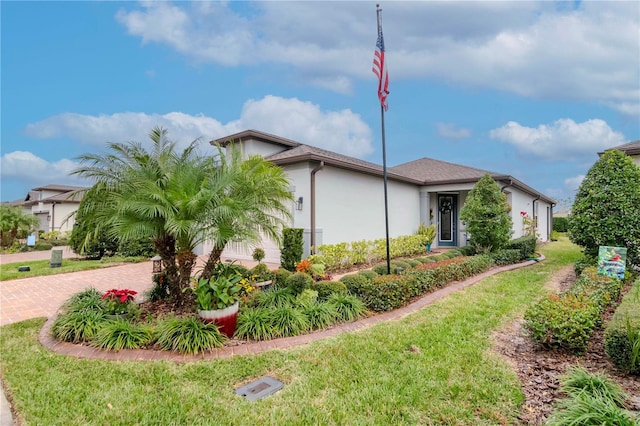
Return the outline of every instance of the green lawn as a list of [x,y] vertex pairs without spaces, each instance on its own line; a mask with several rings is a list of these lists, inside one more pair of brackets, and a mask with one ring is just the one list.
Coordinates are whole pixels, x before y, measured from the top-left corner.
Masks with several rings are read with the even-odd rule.
[[[61,267],[51,268],[49,260],[39,260],[5,264],[0,266],[0,281],[5,281],[15,279],[56,274],[94,269],[115,266],[125,263],[138,262],[148,260],[147,258],[129,257],[113,256],[115,257],[105,257],[100,260],[68,259],[63,259]],[[19,272],[17,268],[21,266],[29,266],[31,270],[27,272]]]
[[[74,424],[189,424],[252,425],[259,424],[290,425],[325,424],[380,425],[384,424],[487,425],[515,423],[523,398],[516,376],[502,359],[490,350],[492,332],[523,313],[527,306],[543,294],[545,281],[562,266],[573,262],[579,255],[579,250],[564,239],[541,249],[548,259],[533,266],[494,276],[401,320],[382,323],[365,330],[319,341],[287,351],[272,351],[258,355],[180,364],[165,362],[114,362],[75,359],[48,352],[37,343],[37,335],[43,320],[32,320],[3,327],[0,334],[2,377],[8,393],[27,424],[67,425]],[[235,388],[263,375],[272,376],[286,383],[283,390],[263,400],[253,403],[233,394]]]

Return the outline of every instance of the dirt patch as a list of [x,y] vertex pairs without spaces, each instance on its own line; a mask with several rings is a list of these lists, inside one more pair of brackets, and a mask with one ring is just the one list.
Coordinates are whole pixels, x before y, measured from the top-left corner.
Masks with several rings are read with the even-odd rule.
[[[554,401],[564,396],[559,390],[560,378],[570,366],[580,365],[588,371],[594,373],[603,373],[620,385],[631,398],[629,409],[640,411],[640,380],[633,376],[626,376],[615,368],[606,355],[604,348],[604,329],[598,329],[592,337],[585,353],[581,356],[558,350],[545,350],[530,339],[522,325],[524,320],[518,319],[494,334],[494,350],[505,357],[516,373],[521,383],[525,399],[519,419],[523,425],[541,425],[552,414]],[[548,288],[561,293],[571,287],[576,278],[571,266],[562,269],[551,278],[547,284]],[[610,307],[605,314],[603,322],[605,325],[615,311],[615,307]]]

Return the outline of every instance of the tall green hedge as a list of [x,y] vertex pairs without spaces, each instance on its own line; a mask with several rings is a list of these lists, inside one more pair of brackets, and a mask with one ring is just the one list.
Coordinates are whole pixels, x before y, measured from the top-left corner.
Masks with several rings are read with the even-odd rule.
[[640,375],[640,279],[637,279],[634,284],[630,292],[624,297],[622,302],[618,307],[613,317],[607,326],[605,333],[605,351],[614,364],[620,369],[626,372],[633,374]]
[[553,223],[552,227],[553,231],[562,232],[567,232],[568,230],[568,218],[564,217],[553,217]]
[[302,259],[303,251],[303,228],[283,228],[283,246],[281,252],[281,265],[285,270],[294,271],[297,263]]
[[632,265],[640,265],[640,167],[634,164],[630,157],[617,150],[605,151],[599,160],[589,170],[578,191],[569,217],[568,230],[571,241],[583,247],[585,255],[598,256],[599,246],[615,246],[627,248],[627,262]]

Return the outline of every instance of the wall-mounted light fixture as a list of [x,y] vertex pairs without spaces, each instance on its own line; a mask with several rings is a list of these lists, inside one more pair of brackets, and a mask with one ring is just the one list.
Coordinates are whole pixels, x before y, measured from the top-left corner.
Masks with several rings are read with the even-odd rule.
[[302,210],[303,208],[303,197],[299,197],[296,202],[296,210]]

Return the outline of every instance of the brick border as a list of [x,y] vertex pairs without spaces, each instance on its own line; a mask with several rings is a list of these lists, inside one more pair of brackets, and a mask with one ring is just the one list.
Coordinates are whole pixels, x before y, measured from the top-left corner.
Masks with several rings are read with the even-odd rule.
[[401,308],[379,314],[349,323],[340,324],[328,329],[320,330],[303,335],[249,343],[235,346],[227,346],[196,355],[183,355],[175,352],[145,349],[126,349],[116,352],[104,350],[85,345],[58,341],[54,339],[50,331],[57,316],[53,316],[48,319],[40,331],[39,336],[39,342],[46,348],[53,352],[78,358],[120,361],[156,361],[160,360],[171,361],[178,363],[229,357],[239,355],[251,355],[277,349],[282,350],[303,345],[318,340],[338,335],[347,332],[352,332],[370,327],[380,322],[400,319],[425,307],[447,296],[477,283],[483,279],[500,273],[532,265],[546,259],[542,255],[536,260],[531,260],[515,264],[494,268],[472,277],[464,281],[454,282],[445,287],[425,295],[413,302]]

